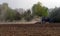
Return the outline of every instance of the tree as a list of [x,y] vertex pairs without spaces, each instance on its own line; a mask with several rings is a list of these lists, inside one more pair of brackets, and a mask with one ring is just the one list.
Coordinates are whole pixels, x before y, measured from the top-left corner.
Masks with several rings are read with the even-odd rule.
[[47,9],[44,5],[43,7],[42,5],[39,1],[38,3],[33,5],[32,10],[33,14],[39,16],[47,16],[48,14],[48,7]]
[[23,18],[27,21],[31,21],[33,18],[33,17],[31,13],[30,9],[28,9],[24,14],[25,17]]
[[21,20],[21,16],[20,16],[19,12],[18,12],[14,10],[9,8],[7,11],[6,16],[6,20],[11,20],[9,21],[17,20],[15,21],[20,20]]
[[14,10],[13,10],[9,8],[6,13],[6,20],[14,21],[13,20],[15,19],[15,15],[16,15]]
[[54,22],[60,22],[60,8],[56,8],[51,11],[53,12],[51,12],[49,17],[52,19],[54,19]]
[[9,21],[7,20],[11,21],[16,20],[20,20],[21,19],[21,15],[19,14],[20,13],[15,10],[9,7],[7,3],[2,3],[4,4],[0,5],[0,21]]
[[8,4],[6,3],[2,3],[4,4],[0,4],[0,21],[5,21],[6,16],[5,18],[6,15],[6,12],[8,8]]
[[20,12],[14,11],[16,12],[15,19],[16,20],[21,20],[22,17],[21,16],[19,13]]

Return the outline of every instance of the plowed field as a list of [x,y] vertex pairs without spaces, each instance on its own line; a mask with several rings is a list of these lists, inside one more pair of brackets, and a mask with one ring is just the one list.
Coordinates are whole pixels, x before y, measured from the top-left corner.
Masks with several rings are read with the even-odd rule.
[[51,23],[49,24],[0,24],[0,36],[60,36],[60,23]]

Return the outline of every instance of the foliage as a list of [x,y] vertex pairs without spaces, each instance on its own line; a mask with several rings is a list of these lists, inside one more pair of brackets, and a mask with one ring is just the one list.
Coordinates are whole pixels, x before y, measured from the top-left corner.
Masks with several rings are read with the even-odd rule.
[[11,21],[16,20],[20,20],[21,18],[19,13],[14,10],[13,10],[9,8],[7,11],[6,16],[6,20],[10,20]]
[[27,21],[29,21],[33,19],[33,17],[30,10],[28,9],[26,13],[25,11],[25,15],[24,19]]
[[15,14],[13,10],[9,8],[6,13],[6,20],[10,20],[10,21],[14,20]]
[[51,11],[53,12],[51,12],[49,17],[53,19],[54,19],[55,22],[60,22],[60,8],[56,8]]
[[33,5],[32,10],[34,15],[41,16],[47,16],[48,14],[48,8],[47,8],[43,6],[42,5],[39,1],[38,3]]
[[20,14],[16,11],[15,20],[21,20],[21,18],[22,18]]

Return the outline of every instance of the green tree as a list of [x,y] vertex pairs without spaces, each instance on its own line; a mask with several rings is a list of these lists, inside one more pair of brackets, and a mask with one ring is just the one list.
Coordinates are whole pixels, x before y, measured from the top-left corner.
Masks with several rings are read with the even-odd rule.
[[15,15],[16,15],[14,10],[13,10],[9,8],[6,13],[6,20],[14,21],[13,20],[15,19]]
[[21,20],[21,18],[20,14],[16,11],[12,9],[9,8],[6,13],[6,20],[11,20],[9,21],[17,20],[15,21],[20,20]]
[[38,3],[33,5],[32,10],[33,14],[39,16],[47,16],[48,14],[48,7],[47,9],[44,5],[43,7],[42,5],[39,1]]
[[21,19],[21,15],[20,15],[18,11],[17,13],[17,11],[13,9],[8,6],[8,3],[2,3],[4,4],[0,5],[0,20],[3,21],[7,21],[7,20],[11,21],[16,20],[20,20]]

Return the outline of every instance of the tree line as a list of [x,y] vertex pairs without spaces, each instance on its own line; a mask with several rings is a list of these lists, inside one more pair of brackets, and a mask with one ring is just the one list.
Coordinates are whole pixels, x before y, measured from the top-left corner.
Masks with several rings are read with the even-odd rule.
[[[10,22],[15,21],[20,21],[22,18],[27,21],[31,21],[35,16],[41,17],[45,16],[43,17],[48,17],[53,19],[57,22],[60,22],[60,16],[59,18],[60,14],[60,8],[55,8],[51,10],[53,11],[49,12],[49,9],[45,6],[44,6],[39,2],[38,1],[35,5],[34,3],[32,7],[30,11],[30,9],[26,10],[23,14],[21,14],[17,11],[9,7],[7,7],[9,8],[5,7],[2,9],[6,8],[7,8],[7,9],[2,17],[1,7],[0,10],[0,20],[3,21],[12,21]],[[5,4],[7,4],[6,2]],[[3,6],[4,6],[4,5],[3,4]],[[32,12],[32,13],[31,14],[31,12]]]

